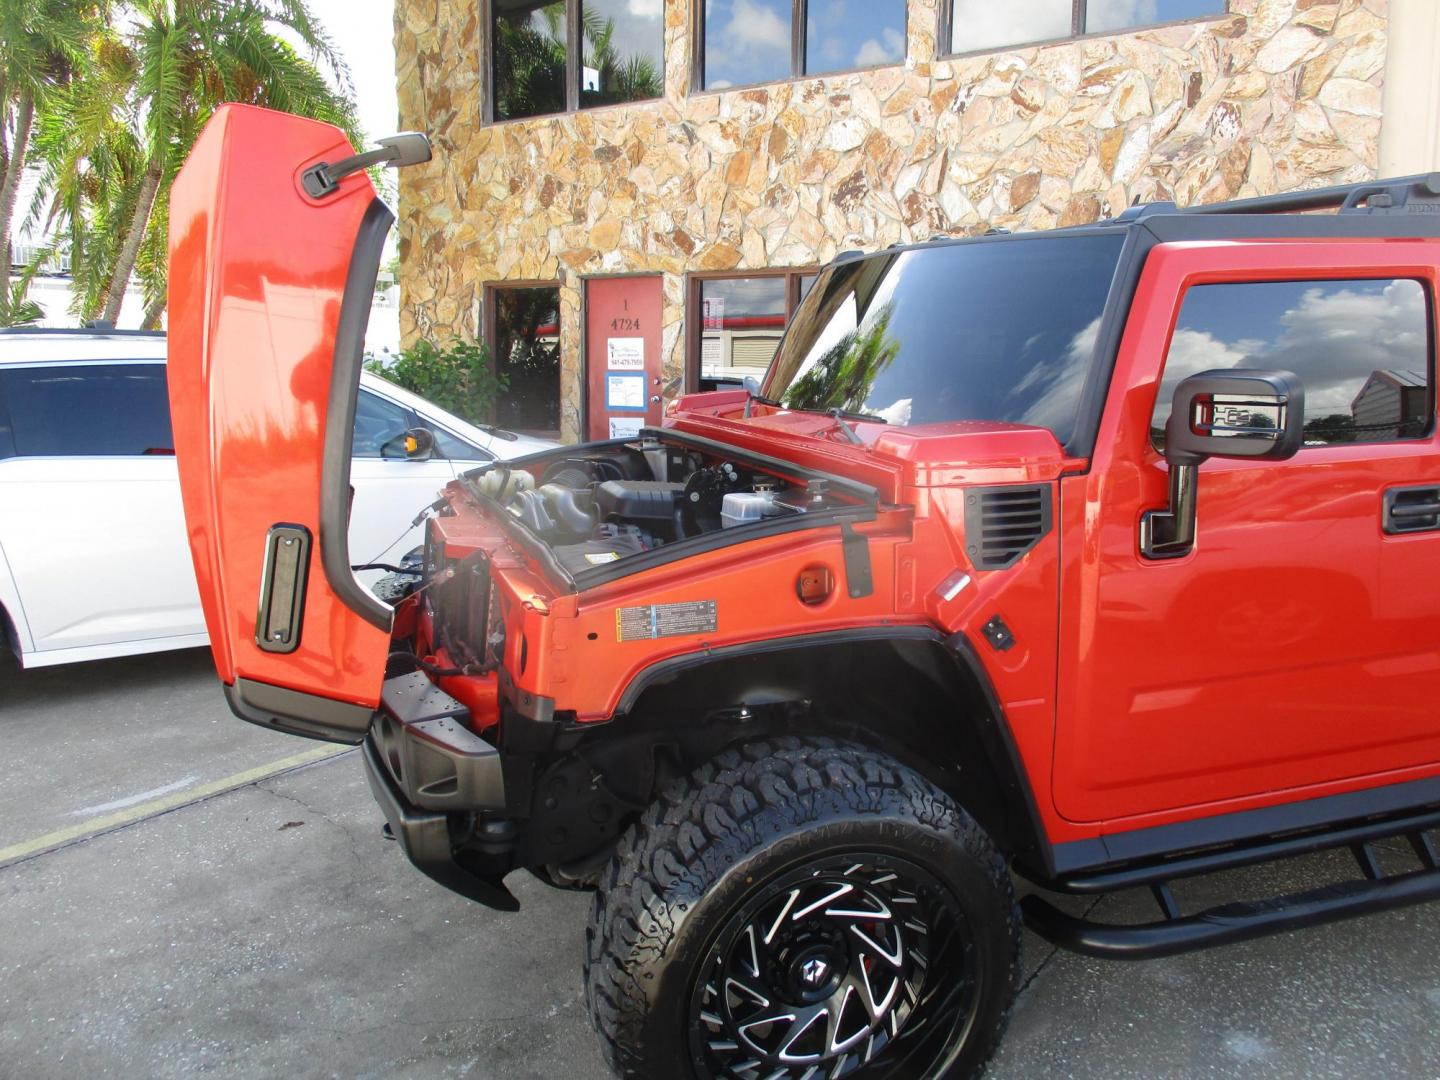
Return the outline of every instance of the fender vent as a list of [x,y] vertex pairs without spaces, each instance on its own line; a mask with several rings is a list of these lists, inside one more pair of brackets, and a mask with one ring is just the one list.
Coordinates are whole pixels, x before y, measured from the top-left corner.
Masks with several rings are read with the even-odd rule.
[[969,489],[965,495],[966,552],[974,568],[984,570],[1008,568],[1035,546],[1051,527],[1051,493],[1048,486],[1004,486]]

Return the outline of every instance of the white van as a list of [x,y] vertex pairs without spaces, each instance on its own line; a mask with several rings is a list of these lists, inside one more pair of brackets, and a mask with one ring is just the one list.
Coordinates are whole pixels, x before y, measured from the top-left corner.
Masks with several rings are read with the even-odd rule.
[[[164,334],[101,330],[13,330],[0,332],[0,627],[24,667],[34,667],[207,644],[186,533],[173,447],[166,383]],[[361,377],[353,446],[350,551],[357,559],[394,561],[423,540],[421,527],[401,531],[458,473],[497,458],[513,458],[551,448],[554,443],[472,425],[368,372]],[[433,433],[434,449],[424,460],[405,456],[403,433],[417,426]]]

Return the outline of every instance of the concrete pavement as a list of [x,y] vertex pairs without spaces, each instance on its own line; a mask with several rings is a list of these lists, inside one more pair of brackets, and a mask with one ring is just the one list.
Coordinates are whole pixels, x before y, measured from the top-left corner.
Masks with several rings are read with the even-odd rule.
[[[411,869],[396,846],[386,840],[353,751],[190,801],[186,794],[271,766],[315,745],[251,727],[229,717],[203,651],[28,673],[0,663],[0,821],[0,849],[116,812],[93,809],[144,796],[129,808],[163,805],[154,815],[0,868],[0,1077],[193,1076],[595,1078],[606,1076],[581,1003],[579,968],[587,895],[557,892],[520,873],[509,879],[524,907],[518,916],[490,912],[445,892]],[[1026,985],[992,1077],[1440,1077],[1439,905],[1185,957],[1126,966],[1057,953],[1027,934]],[[1197,882],[1182,894],[1193,902],[1293,890],[1321,880],[1329,855]],[[1151,899],[1140,893],[1100,901],[1111,917],[1152,918]]]

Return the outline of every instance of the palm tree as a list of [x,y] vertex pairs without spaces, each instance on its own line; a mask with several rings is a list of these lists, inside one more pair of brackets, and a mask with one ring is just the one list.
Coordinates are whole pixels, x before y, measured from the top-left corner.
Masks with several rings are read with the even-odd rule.
[[[353,141],[359,141],[349,71],[303,0],[132,0],[124,25],[106,27],[91,40],[88,76],[67,89],[42,119],[35,145],[46,166],[33,214],[59,228],[69,248],[74,275],[73,310],[84,320],[116,321],[131,277],[139,277],[144,295],[146,325],[158,323],[166,292],[166,232],[170,183],[217,105],[229,101],[260,105],[338,124]],[[327,67],[341,88],[334,91],[317,64]],[[299,41],[310,56],[301,55],[280,33]]]
[[37,126],[34,144],[35,156],[42,164],[41,178],[29,215],[30,222],[58,230],[54,246],[67,250],[71,258],[71,309],[84,323],[97,318],[103,305],[121,239],[133,213],[145,160],[137,132],[128,120],[135,73],[134,54],[108,26],[96,35],[84,76],[52,97]]
[[22,321],[24,315],[37,313],[32,304],[22,309],[21,290],[13,294],[10,285],[11,254],[10,235],[21,178],[24,172],[37,111],[44,109],[50,96],[65,86],[87,57],[86,45],[100,23],[103,1],[87,0],[0,0],[0,322]]
[[[320,70],[274,31],[273,26],[286,27],[349,88],[348,70],[302,0],[140,0],[135,9],[137,24],[126,40],[135,57],[134,119],[144,162],[130,217],[110,277],[100,318],[114,323],[158,205],[162,219],[168,207],[169,183],[216,106],[223,102],[245,102],[336,123],[355,141],[360,140],[351,101],[331,90]],[[163,273],[163,259],[150,258],[151,277]],[[164,239],[151,236],[157,249]]]

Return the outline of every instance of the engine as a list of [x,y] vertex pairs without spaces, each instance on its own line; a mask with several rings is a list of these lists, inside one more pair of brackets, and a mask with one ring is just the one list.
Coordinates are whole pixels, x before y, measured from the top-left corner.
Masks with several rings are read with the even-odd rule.
[[636,554],[703,535],[840,504],[821,479],[795,483],[780,476],[649,438],[619,447],[610,446],[549,462],[536,478],[533,471],[492,469],[478,479],[479,492],[501,503],[506,510],[552,547],[557,560],[573,575]]

